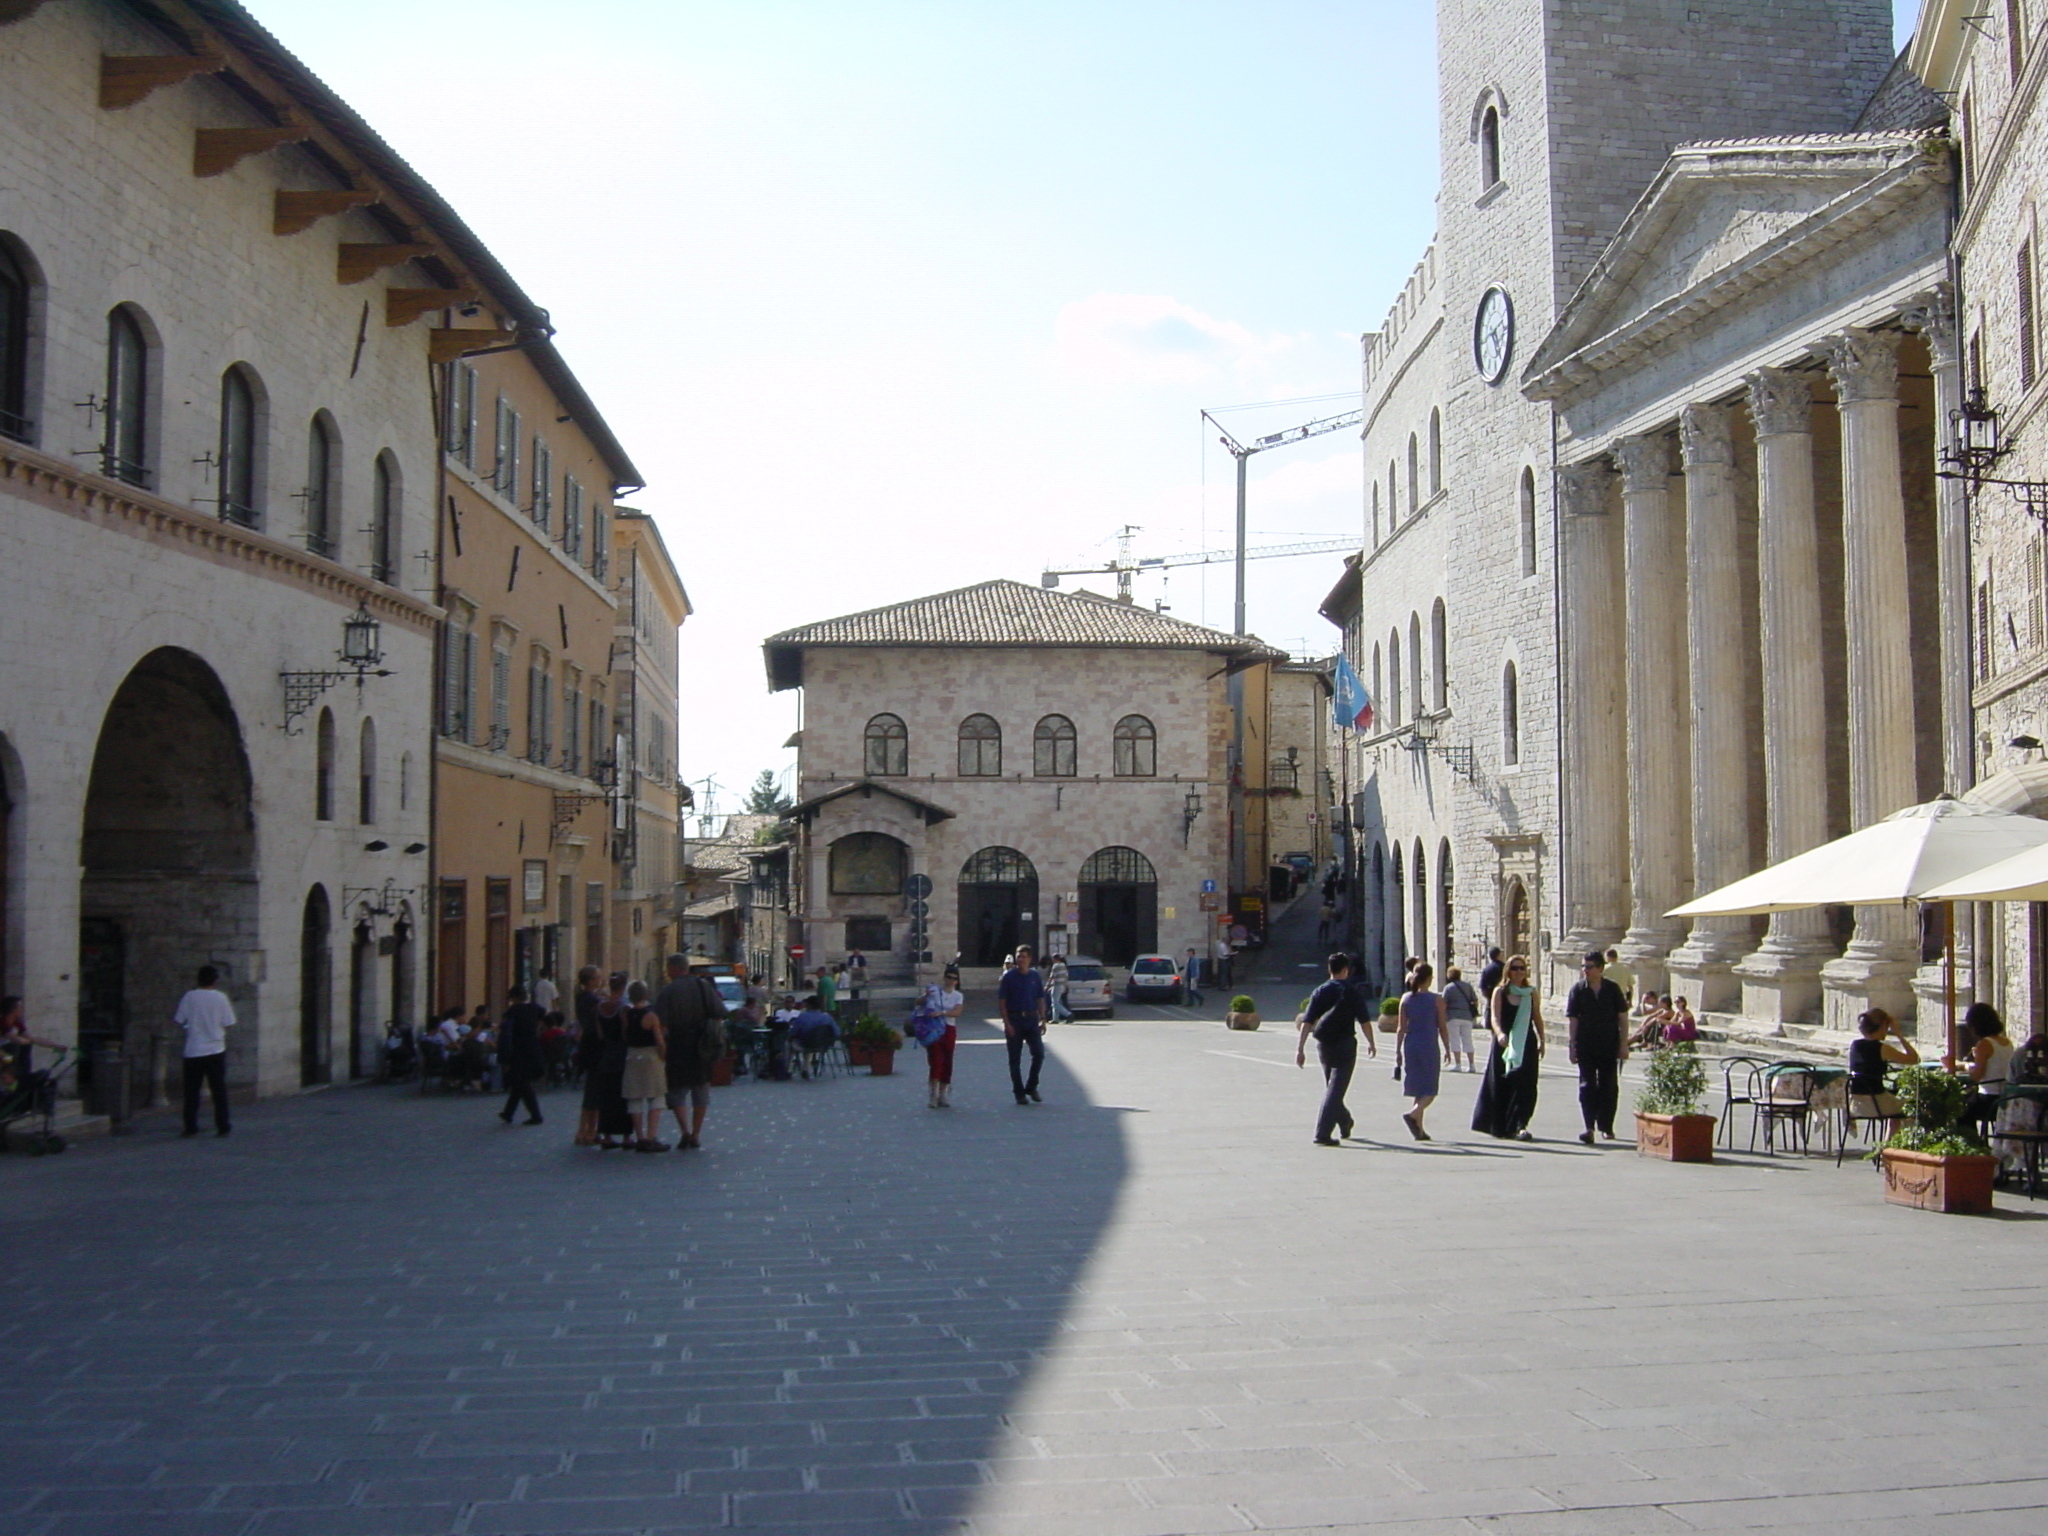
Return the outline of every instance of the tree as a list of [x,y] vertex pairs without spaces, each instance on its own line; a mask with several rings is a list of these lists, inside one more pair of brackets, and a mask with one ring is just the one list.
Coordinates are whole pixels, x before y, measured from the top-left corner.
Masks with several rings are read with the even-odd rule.
[[745,802],[745,811],[751,814],[784,815],[792,808],[792,802],[780,792],[776,773],[770,769],[763,769],[752,784]]

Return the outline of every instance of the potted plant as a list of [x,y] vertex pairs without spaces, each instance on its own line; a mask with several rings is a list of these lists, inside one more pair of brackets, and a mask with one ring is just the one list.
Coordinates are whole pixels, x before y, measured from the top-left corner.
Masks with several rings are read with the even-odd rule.
[[856,1065],[867,1064],[872,1076],[892,1075],[894,1058],[903,1041],[903,1035],[875,1013],[870,1012],[859,1016],[847,1035],[849,1058]]
[[1992,1185],[1999,1164],[1965,1114],[1974,1089],[1970,1081],[1936,1066],[1920,1065],[1901,1068],[1894,1081],[1904,1123],[1875,1154],[1882,1162],[1887,1202],[1948,1213],[1985,1213],[1992,1209]]
[[1679,1162],[1711,1162],[1717,1119],[1700,1111],[1707,1088],[1706,1073],[1693,1041],[1679,1041],[1651,1055],[1645,1086],[1636,1099],[1637,1148],[1639,1155]]
[[1400,996],[1391,996],[1383,999],[1380,1006],[1379,1031],[1385,1035],[1398,1035],[1401,1000]]
[[1227,1019],[1227,1027],[1233,1030],[1257,1030],[1261,1023],[1254,999],[1247,994],[1238,994],[1231,999]]

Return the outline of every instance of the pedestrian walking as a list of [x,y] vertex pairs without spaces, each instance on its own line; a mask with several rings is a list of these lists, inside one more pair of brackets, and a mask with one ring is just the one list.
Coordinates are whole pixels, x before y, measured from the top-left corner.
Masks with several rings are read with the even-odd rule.
[[1474,1072],[1473,1030],[1482,1006],[1478,995],[1456,965],[1446,968],[1443,991],[1449,1032],[1447,1053],[1455,1069],[1457,1056],[1462,1055],[1464,1061],[1463,1072]]
[[172,1022],[183,1029],[183,1137],[197,1136],[200,1093],[203,1083],[211,1095],[216,1135],[225,1138],[231,1131],[226,1078],[226,1031],[237,1023],[231,1003],[218,987],[218,969],[210,964],[198,969],[195,988],[184,993],[172,1014]]
[[598,1053],[597,1084],[598,1113],[596,1145],[601,1149],[622,1149],[633,1144],[634,1123],[623,1093],[627,1049],[625,1037],[628,979],[624,972],[613,972],[607,980],[607,995],[599,1000],[596,1008],[601,1046]]
[[1605,976],[1606,957],[1597,951],[1587,953],[1580,982],[1573,987],[1567,999],[1568,1051],[1579,1072],[1579,1099],[1584,1129],[1578,1140],[1593,1146],[1596,1131],[1607,1140],[1615,1140],[1614,1123],[1619,1093],[1619,1071],[1628,1054],[1629,1043],[1625,1022],[1629,1004],[1622,988]]
[[515,984],[508,990],[508,1005],[502,1017],[497,1037],[497,1056],[508,1097],[498,1118],[508,1125],[512,1122],[516,1106],[525,1105],[528,1126],[544,1123],[533,1084],[545,1076],[545,1063],[540,1044],[540,1029],[546,1014],[523,985]]
[[723,1021],[729,1013],[712,980],[693,973],[687,957],[681,953],[669,955],[665,964],[668,980],[652,1004],[662,1024],[665,1044],[665,1086],[667,1107],[674,1113],[679,1129],[678,1150],[698,1149],[709,1105],[710,1078],[727,1045]]
[[582,1099],[578,1126],[573,1145],[593,1146],[598,1144],[600,1112],[602,1108],[602,1080],[600,1074],[604,1045],[598,1009],[604,997],[599,989],[600,971],[595,965],[586,965],[578,971],[572,1003],[578,1031],[575,1047],[575,1063],[582,1082]]
[[1050,999],[1051,1018],[1055,1022],[1071,1022],[1074,1016],[1069,1005],[1069,971],[1064,955],[1055,955],[1047,971],[1046,977]]
[[[1021,1106],[1041,1102],[1040,1079],[1044,1055],[1043,1030],[1048,1004],[1044,977],[1034,966],[1034,953],[1027,945],[1016,949],[1014,966],[1004,974],[999,984],[999,1006],[1002,1013],[1009,1070],[1016,1103]],[[1021,1071],[1021,1057],[1027,1048],[1031,1056],[1028,1080]]]
[[1187,1001],[1190,1006],[1201,1006],[1203,1002],[1203,995],[1199,988],[1201,960],[1197,950],[1191,946],[1187,951],[1184,966],[1184,985]]
[[1494,992],[1502,982],[1505,968],[1500,947],[1493,947],[1488,950],[1487,961],[1480,974],[1478,985],[1483,1001],[1489,1005]]
[[1214,947],[1215,969],[1212,975],[1212,983],[1220,989],[1227,990],[1233,985],[1234,953],[1227,931],[1219,931]]
[[1297,1046],[1297,1067],[1305,1066],[1307,1041],[1313,1033],[1325,1079],[1325,1091],[1315,1130],[1314,1145],[1339,1146],[1338,1133],[1350,1137],[1356,1125],[1344,1098],[1357,1065],[1358,1037],[1362,1032],[1369,1056],[1377,1056],[1371,1012],[1363,1007],[1359,990],[1353,982],[1350,955],[1336,951],[1327,960],[1328,979],[1316,989],[1300,1019]]
[[928,1103],[930,1108],[949,1108],[959,1021],[964,1007],[964,995],[960,988],[960,976],[957,968],[949,966],[944,973],[942,983],[927,993],[929,1006],[944,1020],[944,1033],[926,1045],[929,1078]]
[[1332,896],[1326,893],[1319,908],[1317,938],[1318,945],[1329,943],[1336,917],[1336,908]]
[[1409,975],[1407,991],[1401,1002],[1396,1033],[1396,1048],[1403,1093],[1413,1101],[1413,1108],[1401,1117],[1416,1141],[1431,1141],[1423,1125],[1424,1113],[1438,1095],[1441,1060],[1440,1045],[1445,1053],[1451,1044],[1444,996],[1430,988],[1434,977],[1433,967],[1426,962],[1418,964]]
[[665,1041],[661,1020],[651,1005],[646,984],[635,979],[627,988],[623,1031],[626,1050],[620,1090],[634,1124],[633,1150],[644,1153],[663,1152],[671,1149],[658,1135],[666,1088],[664,1065]]
[[1518,954],[1509,957],[1503,968],[1504,981],[1494,992],[1488,1004],[1487,1020],[1492,1039],[1488,1065],[1475,1105],[1471,1129],[1502,1139],[1534,1140],[1528,1127],[1536,1107],[1540,1061],[1545,1049],[1545,1032],[1536,989],[1530,982],[1528,957]]

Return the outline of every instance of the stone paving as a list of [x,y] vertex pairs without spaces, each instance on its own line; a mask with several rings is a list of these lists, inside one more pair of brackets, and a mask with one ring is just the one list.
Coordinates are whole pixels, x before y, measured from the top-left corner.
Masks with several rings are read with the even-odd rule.
[[[970,1031],[953,1112],[926,1111],[920,1055],[899,1057],[900,1076],[720,1089],[703,1152],[646,1157],[571,1149],[572,1101],[550,1095],[544,1129],[501,1128],[486,1101],[357,1088],[250,1107],[229,1140],[180,1141],[164,1123],[46,1160],[0,1159],[9,1384],[0,1439],[0,1536],[505,1536],[738,1529],[1156,1536],[1247,1530],[1586,1536],[1821,1527],[1868,1533],[2029,1533],[2048,1530],[2048,1468],[2039,1451],[2043,1206],[2002,1194],[1997,1218],[1946,1218],[1886,1207],[1869,1168],[1740,1155],[1711,1167],[1675,1167],[1576,1145],[1570,1079],[1546,1076],[1536,1144],[1497,1145],[1464,1132],[1473,1080],[1450,1074],[1427,1147],[1408,1140],[1384,1062],[1363,1072],[1353,1100],[1365,1139],[1334,1152],[1309,1145],[1317,1085],[1292,1065],[1290,1031],[1226,1034],[1213,1009],[1120,1009],[1116,1022],[1056,1029],[1043,1107],[1012,1106],[993,1029]],[[1257,989],[1274,1017],[1292,1013],[1293,984]]]

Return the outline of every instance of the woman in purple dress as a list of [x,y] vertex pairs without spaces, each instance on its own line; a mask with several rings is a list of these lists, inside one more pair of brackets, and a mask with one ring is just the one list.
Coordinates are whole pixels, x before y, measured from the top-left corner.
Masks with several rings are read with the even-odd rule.
[[1431,1141],[1423,1125],[1423,1114],[1438,1094],[1442,1053],[1448,1052],[1450,1044],[1446,1002],[1443,995],[1430,989],[1434,970],[1427,962],[1418,962],[1408,974],[1400,1007],[1396,1046],[1404,1092],[1413,1102],[1413,1109],[1401,1117],[1416,1141]]

